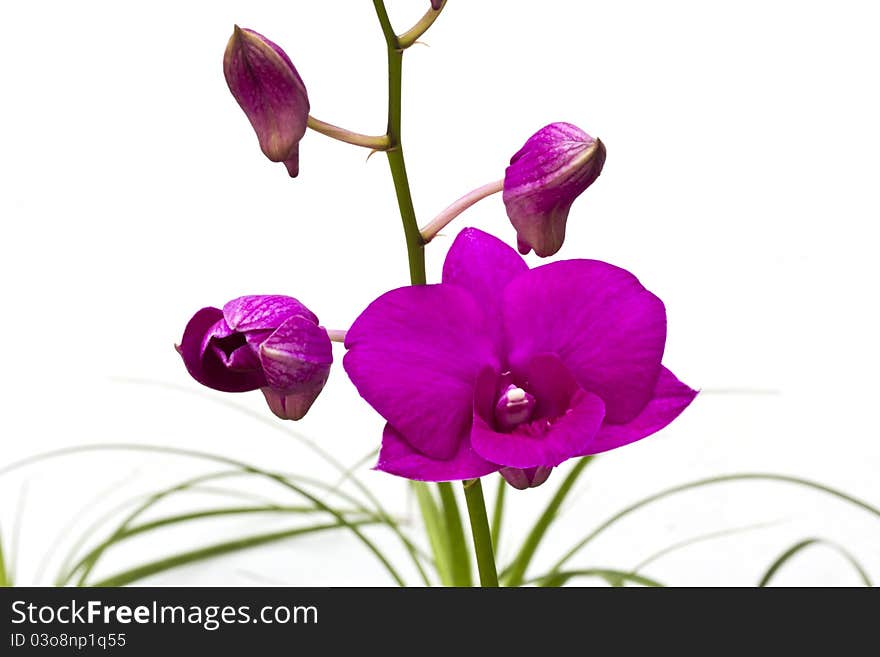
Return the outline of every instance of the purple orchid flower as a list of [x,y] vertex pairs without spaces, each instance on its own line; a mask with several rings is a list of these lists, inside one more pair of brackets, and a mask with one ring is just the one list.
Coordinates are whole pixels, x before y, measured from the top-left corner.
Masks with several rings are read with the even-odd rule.
[[503,199],[510,220],[517,232],[519,252],[526,255],[532,248],[539,257],[554,255],[563,245],[568,214],[574,200],[594,182],[601,172],[605,161],[606,153],[604,145],[574,125],[567,123],[554,123],[546,126],[530,137],[523,146],[512,158],[504,177]]
[[551,469],[569,458],[598,453],[632,443],[665,427],[687,407],[697,394],[661,365],[666,335],[665,306],[628,271],[596,260],[565,260],[530,269],[514,250],[492,236],[470,227],[459,234],[446,257],[441,284],[398,288],[379,297],[360,315],[347,334],[344,367],[361,395],[387,420],[377,469],[411,479],[433,481],[472,479],[498,470],[515,488],[535,487],[547,479]]
[[190,374],[201,384],[225,392],[242,392],[261,389],[272,411],[282,419],[299,420],[307,413],[328,379],[332,358],[331,342],[325,329],[319,326],[317,317],[295,298],[276,295],[242,296],[229,302],[222,309],[207,307],[197,312],[188,323],[178,349]]
[[287,54],[276,44],[255,31],[235,26],[233,34],[228,43],[223,62],[224,73],[229,89],[247,116],[257,135],[262,151],[272,162],[284,162],[291,177],[297,177],[299,169],[299,143],[306,131],[310,106],[305,86],[296,69]]

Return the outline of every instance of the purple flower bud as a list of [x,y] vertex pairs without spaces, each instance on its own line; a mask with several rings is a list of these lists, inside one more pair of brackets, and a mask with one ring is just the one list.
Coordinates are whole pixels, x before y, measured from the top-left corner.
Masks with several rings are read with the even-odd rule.
[[509,467],[501,468],[499,472],[510,485],[520,490],[539,486],[547,480],[552,470],[552,467],[540,466],[538,467],[524,468],[515,468]]
[[432,7],[435,11],[440,9],[442,5],[443,0],[431,0],[431,5]]
[[247,116],[257,134],[262,151],[272,162],[284,162],[291,177],[297,177],[299,166],[299,143],[306,131],[310,106],[305,86],[290,59],[280,47],[255,31],[235,26],[224,55],[224,73],[229,89]]
[[178,349],[190,374],[200,383],[211,388],[227,392],[242,392],[261,389],[272,411],[280,418],[298,420],[304,416],[325,385],[332,361],[331,343],[325,329],[318,326],[317,317],[295,298],[275,295],[242,296],[229,302],[221,309],[207,307],[197,312],[188,324]]
[[574,125],[567,123],[553,123],[543,128],[529,138],[521,149],[513,156],[505,174],[503,196],[508,216],[516,231],[519,251],[524,255],[533,249],[538,256],[545,257],[555,254],[563,244],[568,214],[573,201],[597,179],[604,165],[606,153],[604,145]]

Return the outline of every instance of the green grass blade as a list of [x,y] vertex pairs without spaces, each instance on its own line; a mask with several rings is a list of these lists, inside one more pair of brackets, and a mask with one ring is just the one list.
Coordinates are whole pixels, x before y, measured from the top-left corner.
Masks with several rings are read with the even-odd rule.
[[356,461],[342,472],[340,477],[334,484],[334,488],[339,488],[347,481],[352,479],[355,475],[356,471],[377,457],[379,450],[377,449],[373,449],[362,457]]
[[424,583],[431,585],[420,561],[418,551],[370,489],[353,474],[354,466],[348,468],[314,441],[290,428],[289,423],[278,423],[276,419],[231,401],[224,397],[219,397],[202,389],[194,389],[180,385],[146,379],[116,377],[115,381],[126,384],[153,386],[192,395],[198,396],[241,413],[276,431],[279,431],[301,443],[338,471],[342,477],[342,483],[348,479],[366,498],[375,508],[378,514],[389,528],[402,543]]
[[[71,514],[68,520],[50,541],[50,545],[44,553],[36,570],[34,583],[38,584],[42,581],[52,559],[64,544],[66,539],[72,537],[77,526],[84,515],[117,490],[133,476],[130,472],[125,478],[114,482],[109,486],[101,490],[77,510]],[[134,503],[132,499],[114,506],[111,513],[105,514],[101,517],[105,523],[119,511]],[[74,550],[70,550],[62,560],[59,576],[66,571],[75,554]],[[88,538],[80,536],[82,543],[77,545],[77,539],[73,539],[75,549],[79,550]],[[97,530],[97,526],[93,529]]]
[[[321,511],[311,506],[282,506],[272,505],[226,507],[209,509],[185,513],[176,514],[160,518],[131,527],[125,531],[124,536],[128,537],[172,525],[197,520],[233,515],[266,514],[278,513],[289,514],[307,514]],[[349,510],[339,510],[345,514],[354,514]],[[371,516],[371,520],[376,520]]]
[[[234,515],[243,515],[257,513],[271,514],[276,513],[295,513],[299,514],[320,513],[320,509],[312,507],[284,507],[276,505],[264,505],[262,506],[216,508],[172,515],[156,519],[139,525],[131,526],[116,532],[85,554],[70,570],[74,573],[82,569],[83,573],[78,584],[82,585],[101,556],[112,547],[127,540],[144,533],[172,525],[190,522],[196,520]],[[376,520],[372,516],[368,519]]]
[[358,489],[373,505],[379,518],[388,526],[401,542],[408,553],[421,579],[426,586],[430,586],[431,582],[421,562],[424,557],[417,548],[403,532],[374,494],[353,475],[355,471],[378,455],[378,450],[374,449],[346,469],[334,486],[334,490],[338,490],[345,482],[350,480]]
[[[57,587],[66,586],[75,574],[73,563],[77,555],[93,535],[99,529],[119,512],[143,500],[143,495],[127,500],[113,507],[89,524],[83,532],[75,539],[63,558],[53,585]],[[58,538],[59,542],[69,532],[65,531]],[[43,557],[46,562],[51,556],[51,552]],[[76,522],[76,518],[69,529],[72,533],[72,525]]]
[[0,587],[9,587],[13,586],[12,576],[8,573],[7,574],[6,561],[4,554],[2,530],[0,531]]
[[445,586],[454,586],[454,581],[451,570],[449,546],[445,531],[445,523],[431,489],[423,482],[411,481],[411,487],[415,494],[425,525],[425,530],[434,556],[435,566],[440,582]]
[[[200,483],[226,477],[246,474],[239,469],[235,469],[201,475],[152,494],[137,496],[115,506],[88,525],[68,551],[62,562],[54,586],[65,586],[81,566],[89,570],[93,567],[93,563],[86,564],[81,560],[75,568],[72,564],[76,556],[92,536],[99,529],[120,511],[135,504],[139,505],[134,510],[128,514],[117,528],[111,533],[111,537],[122,533],[124,529],[140,515],[169,495],[176,492],[205,492],[205,488],[197,487]],[[239,492],[233,489],[225,489],[213,487],[206,490],[212,493],[219,493],[225,496],[238,496]]]
[[352,525],[340,514],[320,500],[300,487],[288,481],[283,475],[267,471],[235,459],[189,449],[170,447],[117,443],[101,445],[88,445],[66,448],[30,457],[15,463],[0,470],[0,475],[15,469],[47,458],[99,449],[114,449],[124,451],[143,451],[170,454],[211,461],[236,467],[248,472],[262,475],[297,493],[334,517],[341,524],[348,528],[381,563],[398,585],[404,586],[405,582],[397,571],[377,546],[356,527]]
[[547,530],[554,520],[562,503],[586,466],[592,461],[592,455],[580,459],[566,477],[527,537],[504,578],[505,585],[514,587],[522,584],[528,566]]
[[550,572],[557,572],[578,552],[596,537],[623,518],[644,507],[661,499],[683,492],[702,487],[729,482],[756,480],[787,483],[813,489],[838,498],[864,510],[880,518],[880,510],[864,501],[830,487],[808,480],[792,476],[767,473],[744,473],[717,476],[703,479],[671,487],[637,501],[610,517],[565,553],[553,567]]
[[773,562],[759,582],[758,587],[766,587],[779,570],[790,560],[799,553],[812,546],[823,545],[833,549],[846,559],[857,573],[865,586],[869,588],[873,586],[870,578],[864,568],[852,554],[841,546],[833,542],[827,540],[816,538],[809,538],[801,541],[786,550]]
[[[251,500],[255,499],[263,505],[271,505],[263,498],[243,493],[234,489],[204,487],[205,482],[236,476],[263,476],[258,473],[248,472],[237,468],[198,476],[153,493],[145,497],[141,496],[133,500],[141,503],[135,510],[125,517],[114,532],[101,544],[108,548],[114,543],[114,538],[122,537],[132,522],[169,495],[185,492],[210,492],[226,496],[240,497]],[[106,515],[90,526],[71,550],[64,562],[56,584],[60,586],[66,584],[81,568],[79,583],[84,582],[105,550],[92,550],[90,559],[81,559],[74,567],[69,566],[74,557],[92,534],[106,521]],[[327,490],[329,495],[334,495],[353,505],[356,511],[368,515],[372,515],[371,511],[362,505],[357,499],[343,491],[330,487],[319,480],[288,474],[287,478]],[[131,500],[120,508],[130,505]]]
[[193,396],[200,397],[218,405],[225,407],[247,416],[268,427],[298,441],[340,472],[344,472],[346,467],[316,442],[292,428],[288,423],[280,423],[273,417],[267,414],[258,412],[224,397],[219,397],[214,393],[201,388],[193,388],[182,385],[154,380],[130,377],[110,377],[113,381],[127,385],[136,385],[161,388],[170,391],[178,392]]
[[299,493],[314,504],[331,515],[342,525],[343,525],[357,537],[361,542],[379,561],[399,586],[406,586],[405,582],[391,562],[377,546],[359,530],[357,525],[348,521],[344,516],[335,509],[327,505],[318,498],[301,488],[281,477],[275,477],[278,481],[292,490]]
[[[268,472],[225,457],[213,457],[213,459],[238,466],[241,471],[266,477],[295,492],[312,502],[319,509],[333,515],[340,524],[346,526],[378,559],[399,585],[403,586],[404,582],[385,555],[364,535],[333,508],[295,484],[291,482],[292,476]],[[206,479],[212,475],[206,475],[161,492],[139,508],[123,522],[120,529],[124,530],[133,519],[143,512],[160,498]],[[89,574],[96,564],[96,559],[86,563],[79,579],[79,585],[83,585]],[[304,482],[319,486],[327,486],[321,482],[305,478],[296,477]],[[339,491],[335,491],[337,495],[346,495]],[[176,452],[182,451],[175,449]]]
[[778,523],[757,523],[749,525],[700,534],[696,536],[676,542],[652,554],[644,559],[633,568],[631,572],[636,573],[661,558],[667,555],[696,544],[746,532],[769,527],[776,525]]
[[[99,518],[86,529],[79,540],[75,542],[62,564],[55,586],[64,586],[81,570],[78,584],[82,585],[103,554],[103,551],[91,550],[89,559],[84,558],[71,567],[71,564],[76,555],[94,532],[119,510],[128,506],[132,503],[141,502],[138,506],[124,518],[118,526],[102,544],[108,547],[113,544],[113,539],[123,534],[131,522],[171,494],[194,491],[203,492],[207,490],[199,485],[206,482],[228,477],[250,474],[238,468],[198,476],[146,496],[139,496],[115,508]],[[239,492],[232,489],[209,488],[208,491],[225,495],[237,496]]]
[[20,539],[24,516],[25,502],[28,490],[28,484],[26,481],[22,486],[17,501],[10,543],[9,550],[5,559],[5,577],[12,586],[16,576],[16,560],[20,551]]
[[501,532],[503,521],[505,494],[508,486],[504,478],[499,475],[493,511],[491,527],[491,537],[497,561],[499,553],[499,548]]
[[616,587],[623,586],[626,581],[649,587],[664,587],[665,585],[651,578],[631,572],[608,569],[586,569],[580,570],[552,572],[530,580],[526,584],[537,584],[543,587],[561,587],[571,579],[579,577],[597,577],[603,579],[612,586]]
[[[116,574],[96,582],[93,587],[110,587],[123,586],[153,575],[178,567],[207,559],[285,539],[344,527],[337,522],[307,527],[301,527],[252,536],[216,544],[157,560]],[[351,524],[365,525],[376,521],[359,521]]]
[[454,490],[450,482],[441,482],[437,484],[443,509],[445,524],[445,536],[449,549],[451,578],[454,586],[463,587],[472,587],[472,574],[470,556],[461,517]]

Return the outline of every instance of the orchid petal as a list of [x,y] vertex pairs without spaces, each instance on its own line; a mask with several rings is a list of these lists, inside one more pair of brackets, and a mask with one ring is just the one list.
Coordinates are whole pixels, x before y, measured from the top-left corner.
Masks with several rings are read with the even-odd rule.
[[453,284],[467,289],[483,309],[488,325],[485,329],[501,348],[502,344],[503,328],[497,318],[501,316],[501,309],[504,289],[511,280],[528,270],[528,266],[520,255],[505,243],[493,236],[474,228],[465,228],[458,235],[447,253],[443,268],[442,280],[444,284]]
[[459,436],[455,442],[456,448],[451,457],[446,460],[433,459],[421,453],[411,445],[391,425],[386,425],[383,435],[382,445],[376,469],[385,472],[410,479],[422,481],[451,481],[478,478],[498,470],[498,466],[479,457],[470,446],[466,434]]
[[247,332],[262,329],[275,329],[291,316],[302,316],[317,324],[318,320],[316,316],[297,300],[289,296],[277,295],[249,295],[237,298],[225,304],[223,308],[223,315],[229,327],[236,331]]
[[600,429],[591,445],[583,454],[595,454],[626,445],[646,437],[662,429],[678,417],[699,393],[678,380],[672,372],[663,366],[651,400],[637,416],[625,424],[613,424],[606,422]]
[[332,346],[326,331],[303,316],[293,316],[280,325],[260,346],[260,359],[265,373],[268,386],[280,394],[287,395],[298,393],[304,395],[310,405],[323,388],[327,380],[332,362]]
[[665,308],[660,300],[644,288],[634,276],[625,270],[603,262],[591,260],[565,260],[538,267],[512,281],[504,291],[504,321],[511,365],[522,368],[535,355],[546,352],[556,353],[583,389],[599,395],[605,403],[607,421],[619,424],[628,422],[639,414],[651,398],[659,375],[666,334]]
[[222,310],[207,306],[196,313],[185,328],[179,351],[190,374],[196,381],[211,388],[226,392],[241,392],[253,390],[265,385],[265,377],[261,371],[238,371],[227,368],[220,356],[212,348],[212,340],[228,340],[233,333],[224,321]]
[[416,449],[430,458],[443,460],[452,458],[458,449],[457,437],[466,433],[470,422],[474,382],[479,371],[485,365],[498,366],[492,342],[478,331],[485,321],[481,309],[467,291],[452,285],[430,285],[400,288],[382,295],[361,314],[347,333],[345,344],[348,350],[344,360],[345,370],[363,398],[375,408]]

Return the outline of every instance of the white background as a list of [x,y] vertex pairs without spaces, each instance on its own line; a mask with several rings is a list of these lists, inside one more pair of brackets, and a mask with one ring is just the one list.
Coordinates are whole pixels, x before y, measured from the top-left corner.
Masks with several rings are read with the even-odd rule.
[[[868,2],[521,2],[452,0],[432,30],[405,56],[404,140],[415,202],[423,223],[465,191],[501,176],[508,159],[531,133],[551,121],[570,120],[607,143],[604,175],[572,208],[567,242],[557,257],[597,257],[628,268],[667,303],[669,325],[666,365],[703,393],[675,424],[654,437],[601,457],[588,469],[536,559],[535,573],[605,518],[643,495],[696,478],[731,472],[775,472],[812,478],[879,505],[877,227],[880,137],[875,6]],[[373,297],[408,280],[403,241],[385,158],[309,133],[302,143],[299,179],[263,158],[249,124],[228,92],[222,74],[222,52],[234,23],[259,30],[286,48],[308,87],[314,116],[361,132],[381,133],[385,122],[385,46],[370,2],[156,2],[9,2],[2,5],[0,141],[2,364],[1,465],[57,447],[110,442],[158,444],[205,451],[333,481],[334,472],[286,432],[306,435],[348,465],[378,445],[382,421],[356,394],[342,370],[339,344],[331,381],[306,419],[296,425],[273,420],[258,393],[230,397],[191,382],[172,347],[193,311],[246,293],[285,293],[306,302],[329,328],[346,328]],[[841,542],[880,579],[880,520],[815,492],[780,484],[732,483],[671,498],[624,521],[574,560],[573,565],[628,568],[658,549],[699,534],[758,522],[773,526],[695,545],[659,560],[645,572],[672,585],[753,585],[776,555],[801,538],[816,536]],[[66,549],[97,518],[124,501],[219,466],[188,459],[101,451],[38,463],[0,476],[0,533],[22,584],[50,582]],[[144,580],[161,584],[389,584],[388,576],[354,539],[339,532],[235,555]],[[165,532],[110,553],[95,572],[104,575],[184,549],[290,524],[269,516],[220,521]],[[777,583],[849,585],[859,581],[839,554],[819,547],[792,562]],[[445,252],[458,227],[472,224],[514,242],[498,195],[478,205],[428,248],[429,278],[437,279]],[[502,551],[506,557],[563,476],[559,471],[542,489],[511,493]],[[413,515],[404,481],[362,468],[359,475],[398,515]],[[391,17],[402,31],[422,14],[428,0],[390,1]],[[185,497],[178,509],[223,504],[208,493]],[[263,423],[225,404],[230,401],[263,417]],[[398,558],[393,540],[371,533]],[[259,492],[290,501],[281,491]]]

